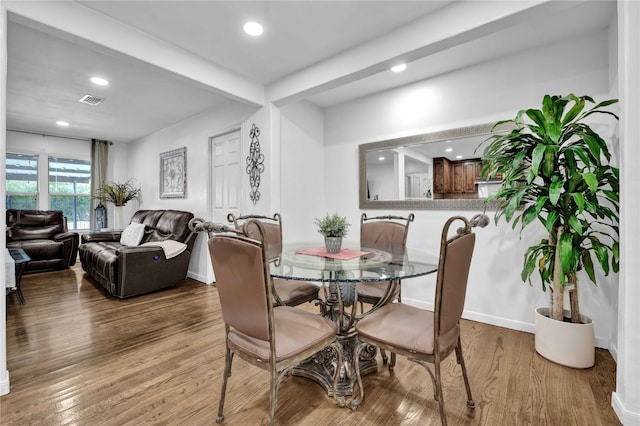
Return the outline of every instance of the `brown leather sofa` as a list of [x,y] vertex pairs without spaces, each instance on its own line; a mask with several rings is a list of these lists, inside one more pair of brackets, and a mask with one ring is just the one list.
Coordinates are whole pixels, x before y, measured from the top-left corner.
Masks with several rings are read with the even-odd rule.
[[[110,294],[119,298],[126,298],[167,288],[177,284],[186,278],[190,257],[196,234],[189,230],[188,224],[194,214],[185,211],[169,210],[139,210],[132,216],[131,223],[145,224],[144,233],[139,244],[134,246],[121,244],[120,239],[123,231],[83,234],[79,254],[83,269],[89,277],[96,281]],[[167,240],[182,243],[187,247],[174,257],[167,258],[167,251],[161,245]]]
[[24,269],[25,273],[67,268],[75,264],[78,252],[79,234],[74,232],[68,232],[66,219],[62,211],[56,210],[28,210],[6,209],[6,242],[7,248],[22,248],[31,259]]

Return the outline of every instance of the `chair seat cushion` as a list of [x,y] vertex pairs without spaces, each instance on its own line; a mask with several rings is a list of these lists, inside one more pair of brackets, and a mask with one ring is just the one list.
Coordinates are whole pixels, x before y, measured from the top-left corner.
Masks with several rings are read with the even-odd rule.
[[389,303],[359,321],[355,329],[359,336],[374,344],[379,343],[403,349],[412,353],[429,354],[434,354],[434,316],[433,312],[421,309],[402,303]]
[[[275,330],[276,362],[295,356],[336,334],[337,330],[337,325],[327,319],[315,314],[295,308],[286,306],[273,307]],[[243,352],[252,356],[260,362],[269,362],[270,356],[270,342],[250,337],[233,329],[228,333],[229,345],[238,347]]]
[[274,281],[274,286],[279,297],[285,305],[294,306],[316,299],[318,297],[319,287],[312,283],[304,281],[279,279],[275,278]]

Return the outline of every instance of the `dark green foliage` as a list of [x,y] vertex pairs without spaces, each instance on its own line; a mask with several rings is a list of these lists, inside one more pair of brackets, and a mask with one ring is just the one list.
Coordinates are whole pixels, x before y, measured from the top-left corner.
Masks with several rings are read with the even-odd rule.
[[318,232],[327,237],[344,237],[348,232],[350,225],[346,217],[341,217],[336,213],[332,214],[327,214],[321,219],[316,218],[314,223],[318,226]]
[[[563,283],[569,274],[584,269],[591,281],[596,282],[594,271],[594,257],[606,275],[612,270],[617,273],[619,264],[618,244],[619,170],[609,164],[611,156],[605,141],[583,120],[593,114],[609,114],[617,119],[616,114],[602,109],[618,101],[610,99],[585,110],[587,103],[596,103],[588,96],[577,97],[573,94],[563,97],[545,95],[541,109],[529,109],[518,112],[515,119],[500,122],[495,125],[511,123],[515,128],[506,134],[496,134],[487,139],[483,157],[487,163],[482,172],[483,180],[500,173],[504,176],[500,189],[487,200],[497,200],[496,224],[502,217],[515,228],[520,223],[520,231],[537,219],[549,232],[550,237],[531,247],[525,252],[522,279],[529,282],[534,271],[538,270],[544,288],[553,281],[556,250],[558,244]],[[559,228],[563,228],[560,241],[556,241]],[[530,119],[524,123],[523,117]]]
[[131,179],[123,183],[113,182],[104,182],[102,186],[96,191],[95,198],[99,199],[102,202],[106,201],[112,203],[117,206],[124,206],[129,201],[138,199],[140,195],[141,189],[134,186]]

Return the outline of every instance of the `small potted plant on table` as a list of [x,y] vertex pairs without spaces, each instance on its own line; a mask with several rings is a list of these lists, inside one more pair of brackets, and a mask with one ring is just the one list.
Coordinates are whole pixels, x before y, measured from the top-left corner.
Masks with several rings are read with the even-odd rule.
[[338,216],[338,213],[327,214],[321,219],[316,218],[315,223],[318,227],[318,232],[324,236],[326,250],[330,253],[336,253],[340,252],[343,237],[347,234],[350,224],[345,217]]

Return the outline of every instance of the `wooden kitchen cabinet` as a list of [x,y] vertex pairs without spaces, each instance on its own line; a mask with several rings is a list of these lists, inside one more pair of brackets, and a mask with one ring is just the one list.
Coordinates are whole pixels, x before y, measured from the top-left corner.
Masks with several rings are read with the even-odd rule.
[[476,165],[477,161],[459,161],[459,162],[452,162],[453,174],[452,178],[453,182],[452,193],[476,193],[476,186],[475,182],[476,178]]
[[476,183],[476,167],[477,161],[465,161],[462,166],[463,170],[463,178],[462,192],[466,193],[473,192],[473,193],[477,192]]
[[482,168],[480,160],[450,161],[444,157],[433,158],[434,182],[434,193],[443,194],[452,194],[477,193],[476,183],[478,171]]
[[451,165],[450,161],[446,158],[443,157],[433,158],[434,188],[434,193],[444,194],[445,193],[450,193],[452,190],[452,185],[451,181],[452,175]]

